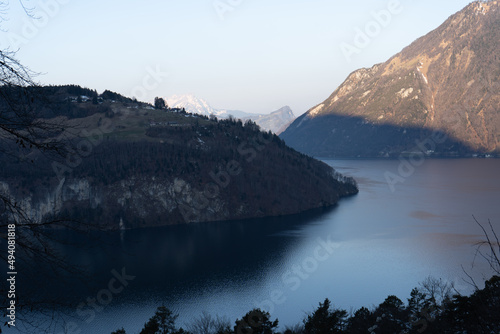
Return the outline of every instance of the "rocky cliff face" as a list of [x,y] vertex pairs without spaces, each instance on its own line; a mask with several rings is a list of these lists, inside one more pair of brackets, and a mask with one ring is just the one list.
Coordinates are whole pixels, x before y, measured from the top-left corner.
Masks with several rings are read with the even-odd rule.
[[[267,132],[261,132],[255,124],[232,120],[211,121],[206,119],[160,112],[160,117],[175,117],[176,121],[155,122],[148,127],[142,123],[114,117],[116,133],[109,129],[111,135],[118,133],[117,139],[97,141],[91,152],[81,151],[82,156],[70,156],[65,159],[53,161],[40,154],[30,153],[29,159],[33,163],[13,161],[9,156],[0,154],[0,163],[3,169],[0,185],[0,198],[9,198],[32,222],[41,222],[48,219],[66,220],[101,229],[117,229],[185,223],[243,219],[294,214],[311,209],[335,205],[341,197],[358,193],[355,181],[339,174],[326,164],[299,153],[285,145],[277,136]],[[128,121],[136,129],[134,136],[126,137],[121,133],[126,125]],[[83,147],[86,138],[75,138],[76,147]],[[1,219],[9,218],[7,212],[0,212]],[[151,111],[147,109],[143,111],[151,118]],[[105,115],[90,116],[95,120]]]
[[[311,109],[292,124],[282,136],[288,144],[307,153],[333,155],[339,151],[352,155],[361,154],[355,149],[350,153],[343,145],[359,146],[372,145],[369,156],[392,154],[411,149],[415,142],[434,130],[443,131],[449,138],[448,147],[442,147],[443,152],[459,151],[500,152],[500,33],[500,1],[473,2],[463,10],[451,17],[437,29],[416,41],[383,64],[378,64],[368,69],[354,71],[339,88],[325,101]],[[313,137],[314,146],[307,144],[308,137]],[[373,145],[374,141],[382,141],[377,145]],[[342,137],[337,131],[343,131]],[[409,145],[399,145],[405,142]]]
[[18,195],[7,182],[0,182],[0,191],[1,195],[12,199],[12,202],[16,202],[20,209],[31,221],[41,222],[46,217],[56,212],[60,212],[65,205],[70,202],[87,202],[90,207],[94,208],[102,203],[102,198],[90,185],[87,179],[73,180],[62,179],[54,188],[39,189],[38,193],[33,193],[26,195]]
[[[154,177],[132,177],[106,186],[91,184],[88,179],[63,179],[56,188],[42,190],[36,194],[14,199],[22,211],[31,221],[39,223],[55,217],[83,222],[95,228],[106,229],[120,229],[183,223],[234,220],[269,216],[293,214],[310,209],[334,205],[341,197],[356,193],[354,189],[325,198],[313,198],[304,200],[303,204],[297,203],[292,206],[277,205],[273,202],[264,203],[244,201],[237,201],[226,195],[215,196],[180,178],[176,178],[172,180]],[[7,183],[1,182],[0,187],[3,196],[15,198]],[[333,173],[330,181],[336,182],[343,178]]]
[[[155,177],[132,177],[106,186],[100,185],[92,185],[87,178],[81,179],[62,179],[56,187],[44,189],[28,196],[15,199],[23,213],[32,221],[39,222],[60,215],[65,218],[80,220],[81,216],[101,217],[103,221],[91,222],[96,227],[102,227],[110,229],[129,228],[178,223],[186,223],[200,221],[224,220],[228,218],[229,213],[224,202],[216,198],[210,202],[210,210],[201,210],[195,200],[199,194],[190,184],[181,179],[168,180]],[[11,192],[8,183],[2,182],[0,185],[2,196],[17,197]],[[177,211],[180,204],[185,205],[185,211],[181,215],[173,214],[173,211]],[[88,211],[84,215],[83,211]]]

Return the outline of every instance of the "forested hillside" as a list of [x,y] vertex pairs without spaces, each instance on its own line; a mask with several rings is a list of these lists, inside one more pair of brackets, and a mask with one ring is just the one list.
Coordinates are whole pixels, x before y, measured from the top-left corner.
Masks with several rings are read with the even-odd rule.
[[101,228],[128,228],[155,225],[248,218],[291,214],[315,208],[335,205],[340,198],[358,192],[354,180],[345,178],[323,163],[287,147],[280,138],[269,132],[262,132],[253,121],[220,120],[169,109],[155,109],[150,105],[135,102],[129,99],[112,96],[113,100],[104,99],[103,94],[87,101],[80,94],[93,95],[93,91],[71,87],[45,88],[44,98],[49,102],[45,104],[38,100],[40,116],[62,118],[66,126],[57,136],[66,141],[67,151],[62,157],[51,157],[35,152],[15,154],[23,159],[12,159],[12,155],[2,154],[2,184],[4,193],[15,198],[30,218],[39,222],[49,218],[60,217],[97,224]]

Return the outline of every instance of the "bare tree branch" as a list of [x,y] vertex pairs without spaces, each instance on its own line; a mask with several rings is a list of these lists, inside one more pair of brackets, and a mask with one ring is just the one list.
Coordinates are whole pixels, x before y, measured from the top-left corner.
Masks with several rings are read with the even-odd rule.
[[[10,1],[8,0],[3,0],[5,1],[0,1],[0,26],[4,21],[8,21],[7,12],[9,11],[10,7]],[[35,7],[28,7],[23,0],[18,0],[18,1],[26,15],[31,18],[35,18],[34,13],[34,11]]]
[[[474,215],[473,218],[477,225],[479,225],[483,232],[486,241],[477,244],[477,252],[487,261],[491,268],[495,273],[500,274],[500,260],[499,255],[496,250],[495,247],[499,245],[498,238],[494,230],[490,220],[488,221],[490,228],[492,231],[496,241],[496,243],[492,241],[490,235],[482,225],[478,221]],[[489,250],[489,255],[487,256],[481,251],[481,247],[485,245]]]

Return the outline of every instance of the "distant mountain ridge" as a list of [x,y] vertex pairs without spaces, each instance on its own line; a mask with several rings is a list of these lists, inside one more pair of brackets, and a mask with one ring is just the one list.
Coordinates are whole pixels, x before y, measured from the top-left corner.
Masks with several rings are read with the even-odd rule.
[[294,121],[281,136],[287,144],[305,153],[317,156],[396,156],[404,152],[412,152],[417,142],[430,137],[433,131],[440,131],[447,137],[443,143],[436,143],[430,153],[453,156],[480,153],[500,154],[500,42],[500,3],[495,1],[472,3],[451,17],[435,30],[420,38],[384,63],[358,70],[350,74],[344,83],[335,90],[330,97]]
[[293,112],[289,106],[285,106],[269,114],[259,115],[254,115],[244,118],[246,119],[250,119],[258,124],[262,129],[270,130],[274,133],[278,135],[284,131],[296,118]]
[[219,109],[213,108],[206,100],[197,97],[193,95],[174,95],[166,99],[169,106],[173,108],[185,108],[186,111],[190,113],[195,113],[206,116],[210,116],[212,114],[220,118],[227,118],[231,115],[237,118],[247,117],[253,115],[242,111],[236,110]]
[[197,97],[193,95],[174,95],[166,99],[169,106],[173,108],[184,108],[188,112],[209,116],[213,114],[219,118],[228,118],[231,116],[244,121],[250,119],[258,124],[263,130],[270,131],[276,134],[279,134],[296,118],[289,106],[282,107],[278,110],[274,111],[269,114],[256,114],[248,113],[238,110],[217,109],[212,107],[206,100]]

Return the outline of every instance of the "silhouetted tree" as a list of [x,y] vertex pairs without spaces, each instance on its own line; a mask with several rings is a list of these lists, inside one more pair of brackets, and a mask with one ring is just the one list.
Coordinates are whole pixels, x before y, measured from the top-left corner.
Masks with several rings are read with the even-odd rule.
[[347,333],[365,334],[369,334],[369,328],[372,327],[375,322],[375,319],[371,311],[369,311],[366,307],[362,307],[354,313],[354,315],[349,318],[347,322]]
[[253,309],[246,314],[241,320],[237,319],[234,328],[234,333],[243,334],[271,334],[276,333],[275,330],[278,326],[278,320],[270,321],[270,314],[259,309]]
[[94,91],[92,95],[92,104],[94,105],[98,105],[99,101],[98,100],[98,95],[96,91]]
[[228,319],[222,318],[218,316],[214,318],[209,313],[203,312],[201,316],[193,320],[191,324],[188,328],[191,333],[196,334],[217,334],[230,333],[231,331],[230,321]]
[[175,322],[178,316],[173,314],[173,312],[164,306],[161,306],[157,308],[154,316],[150,318],[148,322],[146,322],[144,327],[139,334],[174,334],[187,333],[181,328],[176,330]]
[[327,297],[323,303],[320,303],[318,308],[310,315],[304,320],[305,330],[306,334],[326,334],[343,333],[345,329],[346,325],[347,312],[345,310],[337,309],[330,310],[330,301]]
[[124,328],[120,328],[122,329],[119,329],[115,331],[114,331],[110,334],[126,334],[126,330],[125,332]]
[[500,276],[493,276],[490,280],[486,281],[484,289],[475,291],[470,297],[459,296],[455,296],[445,315],[440,320],[437,325],[442,325],[438,327],[442,332],[455,333],[500,333]]
[[166,109],[167,107],[167,105],[164,99],[163,98],[155,97],[154,102],[154,108],[157,109]]
[[374,312],[376,319],[376,326],[372,332],[375,333],[399,333],[406,329],[408,323],[406,309],[403,302],[397,297],[393,295],[389,295],[377,308]]
[[303,324],[297,324],[292,326],[287,326],[286,325],[284,334],[303,334],[305,333],[305,329]]

